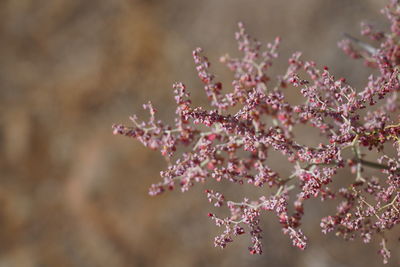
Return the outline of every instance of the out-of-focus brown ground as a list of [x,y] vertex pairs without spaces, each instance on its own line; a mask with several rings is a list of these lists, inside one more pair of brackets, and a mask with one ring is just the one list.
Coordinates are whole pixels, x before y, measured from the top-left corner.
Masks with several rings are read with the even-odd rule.
[[[251,257],[247,251],[248,239],[242,237],[224,251],[213,247],[213,236],[218,230],[205,215],[213,208],[206,202],[201,185],[186,193],[172,192],[156,198],[147,196],[147,187],[159,179],[159,171],[166,166],[156,152],[150,152],[135,141],[111,135],[111,125],[116,122],[127,122],[130,114],[148,115],[141,110],[141,104],[151,99],[159,108],[161,118],[170,119],[173,111],[171,82],[182,79],[201,103],[204,96],[195,75],[190,50],[201,45],[214,63],[225,52],[236,53],[233,37],[237,21],[244,21],[253,35],[265,42],[279,35],[283,38],[282,63],[292,51],[303,50],[306,58],[316,59],[318,63],[330,66],[333,72],[348,79],[357,86],[362,86],[368,71],[361,69],[362,63],[349,60],[337,48],[336,43],[344,31],[357,35],[360,19],[370,19],[378,25],[384,25],[384,20],[378,11],[385,1],[363,0],[308,0],[274,1],[239,0],[169,1],[108,0],[86,1],[56,0],[2,0],[0,4],[0,262],[0,266],[294,266],[380,266],[381,260],[376,254],[377,244],[362,246],[360,241],[349,243],[332,236],[323,236],[319,229],[318,218],[329,213],[317,201],[306,219],[305,229],[311,240],[310,247],[303,253],[291,247],[288,238],[282,235],[274,217],[265,217],[265,255]],[[394,247],[392,265],[400,260]],[[214,70],[222,70],[218,64],[213,64]],[[277,164],[276,169],[286,168]]]

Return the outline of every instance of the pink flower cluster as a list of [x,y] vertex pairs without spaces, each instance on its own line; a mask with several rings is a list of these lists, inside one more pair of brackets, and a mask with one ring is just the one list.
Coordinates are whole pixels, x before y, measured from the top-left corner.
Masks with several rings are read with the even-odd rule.
[[[370,24],[362,23],[362,33],[377,44],[373,46],[350,36],[338,44],[352,58],[363,58],[368,67],[377,68],[379,74],[370,76],[364,89],[359,91],[347,84],[344,78],[335,78],[326,67],[319,69],[315,62],[301,59],[301,53],[297,52],[290,57],[286,72],[273,79],[268,72],[278,55],[279,38],[264,46],[246,33],[244,26],[240,23],[236,38],[242,57],[236,58],[225,55],[219,60],[233,72],[232,90],[226,90],[210,71],[210,63],[199,48],[193,51],[193,55],[199,77],[203,83],[211,108],[193,106],[186,86],[181,83],[173,84],[176,106],[174,126],[170,126],[155,118],[156,110],[150,102],[143,107],[151,112],[148,122],[139,122],[136,116],[131,117],[134,126],[113,125],[113,133],[135,138],[151,149],[159,150],[168,162],[168,168],[161,172],[162,181],[152,185],[149,192],[152,196],[177,187],[186,192],[195,184],[228,181],[240,186],[246,183],[259,187],[269,187],[264,196],[254,200],[227,201],[223,193],[210,189],[205,191],[208,200],[218,207],[227,206],[231,214],[223,219],[212,213],[208,214],[216,225],[225,228],[224,232],[215,238],[215,245],[223,248],[237,236],[247,233],[251,236],[250,254],[262,254],[262,230],[260,226],[261,215],[265,212],[273,212],[281,224],[283,233],[289,236],[294,246],[304,250],[307,245],[307,238],[300,228],[304,212],[303,203],[309,198],[334,199],[339,201],[336,212],[330,216],[321,219],[322,233],[333,232],[349,240],[359,237],[367,244],[375,235],[382,239],[379,252],[387,263],[390,254],[385,235],[391,229],[400,223],[400,142],[399,101],[398,96],[400,89],[400,3],[393,0],[383,11],[391,23],[391,32],[375,31]],[[314,147],[299,143],[296,139],[295,125],[305,124],[318,130],[325,141]],[[291,176],[285,178],[267,164],[270,150],[280,152],[293,167]],[[338,170],[348,168],[354,175],[353,179],[349,177],[346,186],[338,190],[332,190],[331,185],[339,180],[334,176]],[[291,105],[285,95],[287,87],[299,91],[304,99],[303,104]],[[366,173],[365,168],[381,169],[382,174],[373,176]],[[378,156],[375,161],[366,160],[366,151],[371,156]],[[349,150],[352,156],[344,158],[344,150]]]

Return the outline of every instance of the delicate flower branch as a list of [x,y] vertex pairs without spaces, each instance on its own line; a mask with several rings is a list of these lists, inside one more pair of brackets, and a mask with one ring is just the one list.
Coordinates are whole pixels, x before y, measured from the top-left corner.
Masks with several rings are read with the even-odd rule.
[[[113,133],[135,138],[149,148],[160,151],[167,160],[168,168],[161,173],[162,181],[151,186],[149,193],[154,196],[179,187],[184,193],[197,183],[204,183],[208,185],[225,180],[240,186],[247,183],[259,188],[264,196],[252,201],[246,198],[241,201],[227,200],[223,193],[210,189],[205,190],[208,200],[216,207],[228,206],[230,216],[221,219],[214,213],[207,214],[215,224],[226,229],[214,241],[215,246],[224,248],[238,235],[248,233],[251,239],[250,254],[262,254],[262,230],[259,224],[263,213],[273,211],[282,227],[282,232],[290,237],[293,245],[301,249],[306,249],[308,240],[300,228],[304,211],[303,202],[311,198],[329,199],[339,201],[335,214],[321,219],[322,233],[335,232],[349,241],[359,237],[367,243],[377,234],[385,233],[400,223],[400,131],[399,114],[400,108],[398,95],[400,90],[400,3],[392,1],[383,11],[391,23],[391,32],[375,31],[370,24],[362,23],[362,33],[380,45],[370,45],[349,35],[338,45],[351,57],[364,59],[369,67],[377,68],[380,74],[370,76],[364,89],[358,90],[347,84],[344,78],[336,79],[329,71],[328,67],[318,68],[315,62],[301,60],[301,53],[297,52],[290,57],[286,71],[274,79],[269,72],[278,55],[277,51],[281,40],[277,38],[265,46],[255,39],[250,37],[241,22],[235,36],[243,56],[236,58],[226,55],[219,60],[233,72],[234,77],[231,90],[224,88],[221,82],[216,81],[209,61],[200,48],[195,49],[193,53],[196,69],[210,103],[211,109],[193,106],[185,85],[178,83],[173,84],[176,105],[174,126],[155,119],[157,111],[150,102],[142,107],[150,112],[149,121],[139,122],[136,116],[131,117],[134,126],[113,125]],[[324,142],[315,147],[298,143],[296,126],[301,124],[317,129]],[[294,169],[289,176],[279,173],[267,164],[271,151],[277,151],[287,158],[287,165]],[[347,168],[355,175],[355,179],[348,179],[346,187],[331,191],[330,185],[338,181],[337,170]],[[285,96],[292,90],[299,90],[304,99],[302,104],[292,105]],[[379,252],[387,263],[390,253],[384,237]],[[379,169],[383,173],[378,178],[364,171],[365,167]],[[381,156],[375,161],[366,160],[364,152],[368,150]],[[392,145],[397,157],[389,157],[386,151]],[[350,158],[342,158],[347,148],[352,152]],[[271,188],[268,192],[263,187]]]

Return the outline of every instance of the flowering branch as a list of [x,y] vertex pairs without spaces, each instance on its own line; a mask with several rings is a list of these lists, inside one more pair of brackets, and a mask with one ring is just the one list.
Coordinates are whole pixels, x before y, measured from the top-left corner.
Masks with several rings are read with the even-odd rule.
[[[225,228],[224,232],[215,238],[215,245],[224,248],[238,235],[247,233],[251,236],[250,254],[262,254],[262,230],[259,225],[263,213],[272,212],[276,215],[284,233],[291,239],[293,245],[305,250],[308,240],[300,228],[304,211],[303,202],[311,198],[340,200],[335,214],[321,219],[322,233],[334,232],[350,241],[360,236],[366,244],[376,234],[387,232],[400,223],[400,125],[399,121],[400,61],[400,4],[393,0],[383,11],[391,23],[391,31],[387,33],[376,31],[368,24],[362,23],[362,34],[379,43],[379,46],[372,46],[348,35],[338,45],[351,57],[364,59],[369,67],[377,68],[380,74],[368,77],[367,86],[361,90],[351,87],[344,78],[335,79],[327,67],[319,69],[314,61],[301,60],[301,53],[296,52],[289,58],[287,71],[273,79],[268,72],[278,57],[279,37],[265,46],[247,34],[243,24],[239,22],[239,29],[235,36],[243,57],[236,58],[226,55],[219,60],[235,74],[231,90],[224,89],[222,83],[216,80],[210,69],[211,64],[198,47],[192,52],[197,72],[210,103],[211,109],[193,106],[185,85],[179,82],[173,85],[176,105],[174,126],[170,126],[156,119],[157,111],[150,102],[143,107],[151,113],[148,121],[139,122],[136,116],[131,117],[134,126],[113,125],[113,133],[135,138],[149,148],[160,151],[167,160],[168,168],[160,173],[163,180],[150,187],[149,194],[157,195],[177,187],[184,193],[197,183],[228,181],[240,186],[247,183],[259,188],[267,186],[272,193],[268,194],[262,189],[263,196],[255,200],[244,199],[236,201],[226,200],[224,194],[211,189],[206,190],[207,199],[217,207],[228,206],[230,216],[221,219],[215,213],[208,213],[216,225]],[[298,143],[296,126],[302,124],[317,129],[324,141],[315,147]],[[269,151],[277,151],[286,157],[293,170],[289,177],[283,176],[268,165]],[[338,180],[337,170],[347,168],[356,175],[346,186],[336,191],[331,190],[329,186]],[[291,105],[285,94],[291,90],[299,90],[305,100],[301,105]],[[390,255],[386,240],[382,239],[380,253],[386,263]],[[379,169],[383,173],[379,177],[367,175],[363,167]],[[371,150],[370,156],[381,155],[375,162],[366,160],[364,153]],[[391,145],[397,157],[389,157],[386,151]],[[342,158],[343,151],[350,148],[352,155],[348,158]]]

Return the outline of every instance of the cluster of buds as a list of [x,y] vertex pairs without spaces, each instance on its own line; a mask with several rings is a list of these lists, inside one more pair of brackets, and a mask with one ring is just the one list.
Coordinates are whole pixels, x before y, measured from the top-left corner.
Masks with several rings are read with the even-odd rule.
[[[400,91],[400,4],[394,0],[382,10],[391,23],[391,32],[375,31],[371,25],[362,23],[362,34],[377,43],[374,47],[349,36],[338,45],[353,58],[363,58],[367,66],[378,69],[378,75],[370,75],[365,89],[359,90],[349,85],[344,78],[337,79],[329,71],[328,67],[318,68],[315,62],[301,59],[301,53],[296,52],[289,58],[287,71],[273,79],[268,72],[278,55],[279,38],[264,46],[258,41],[250,37],[241,22],[236,37],[242,57],[236,58],[225,55],[219,60],[235,74],[231,90],[224,90],[221,82],[216,81],[210,70],[210,63],[198,47],[193,53],[196,69],[210,103],[210,108],[193,106],[185,84],[174,83],[176,115],[173,127],[156,119],[156,110],[150,102],[143,107],[151,112],[148,122],[139,122],[136,116],[131,117],[134,126],[113,125],[114,134],[120,134],[137,139],[147,147],[159,151],[167,160],[168,168],[161,172],[162,181],[150,187],[149,193],[154,196],[178,187],[185,192],[197,183],[217,183],[225,180],[241,186],[246,183],[256,186],[265,195],[255,200],[226,200],[224,194],[210,189],[205,191],[208,199],[216,207],[227,206],[230,212],[228,217],[220,218],[214,213],[208,214],[217,226],[225,227],[225,231],[215,238],[215,245],[224,248],[238,235],[248,233],[251,237],[250,254],[262,254],[262,249],[260,221],[264,212],[274,212],[281,225],[283,233],[290,238],[294,246],[305,250],[307,243],[307,238],[300,229],[304,212],[303,202],[311,198],[329,199],[339,201],[335,214],[321,219],[322,233],[333,232],[349,240],[359,237],[366,242],[379,235],[382,241],[379,252],[387,263],[390,251],[386,243],[385,233],[400,223],[400,141],[399,102],[398,95]],[[316,146],[305,145],[297,141],[296,126],[300,124],[315,128],[320,134],[322,142]],[[269,151],[276,151],[282,154],[293,167],[291,175],[286,178],[268,165]],[[347,168],[355,175],[352,179],[347,178],[347,186],[335,191],[331,189],[333,183],[343,184],[336,175],[337,170]],[[287,88],[299,91],[304,99],[303,104],[293,105],[286,99]],[[368,175],[366,168],[380,169],[383,174],[374,176]],[[365,160],[368,150],[370,157],[375,155],[376,161]],[[345,149],[351,152],[349,157],[343,157]]]

